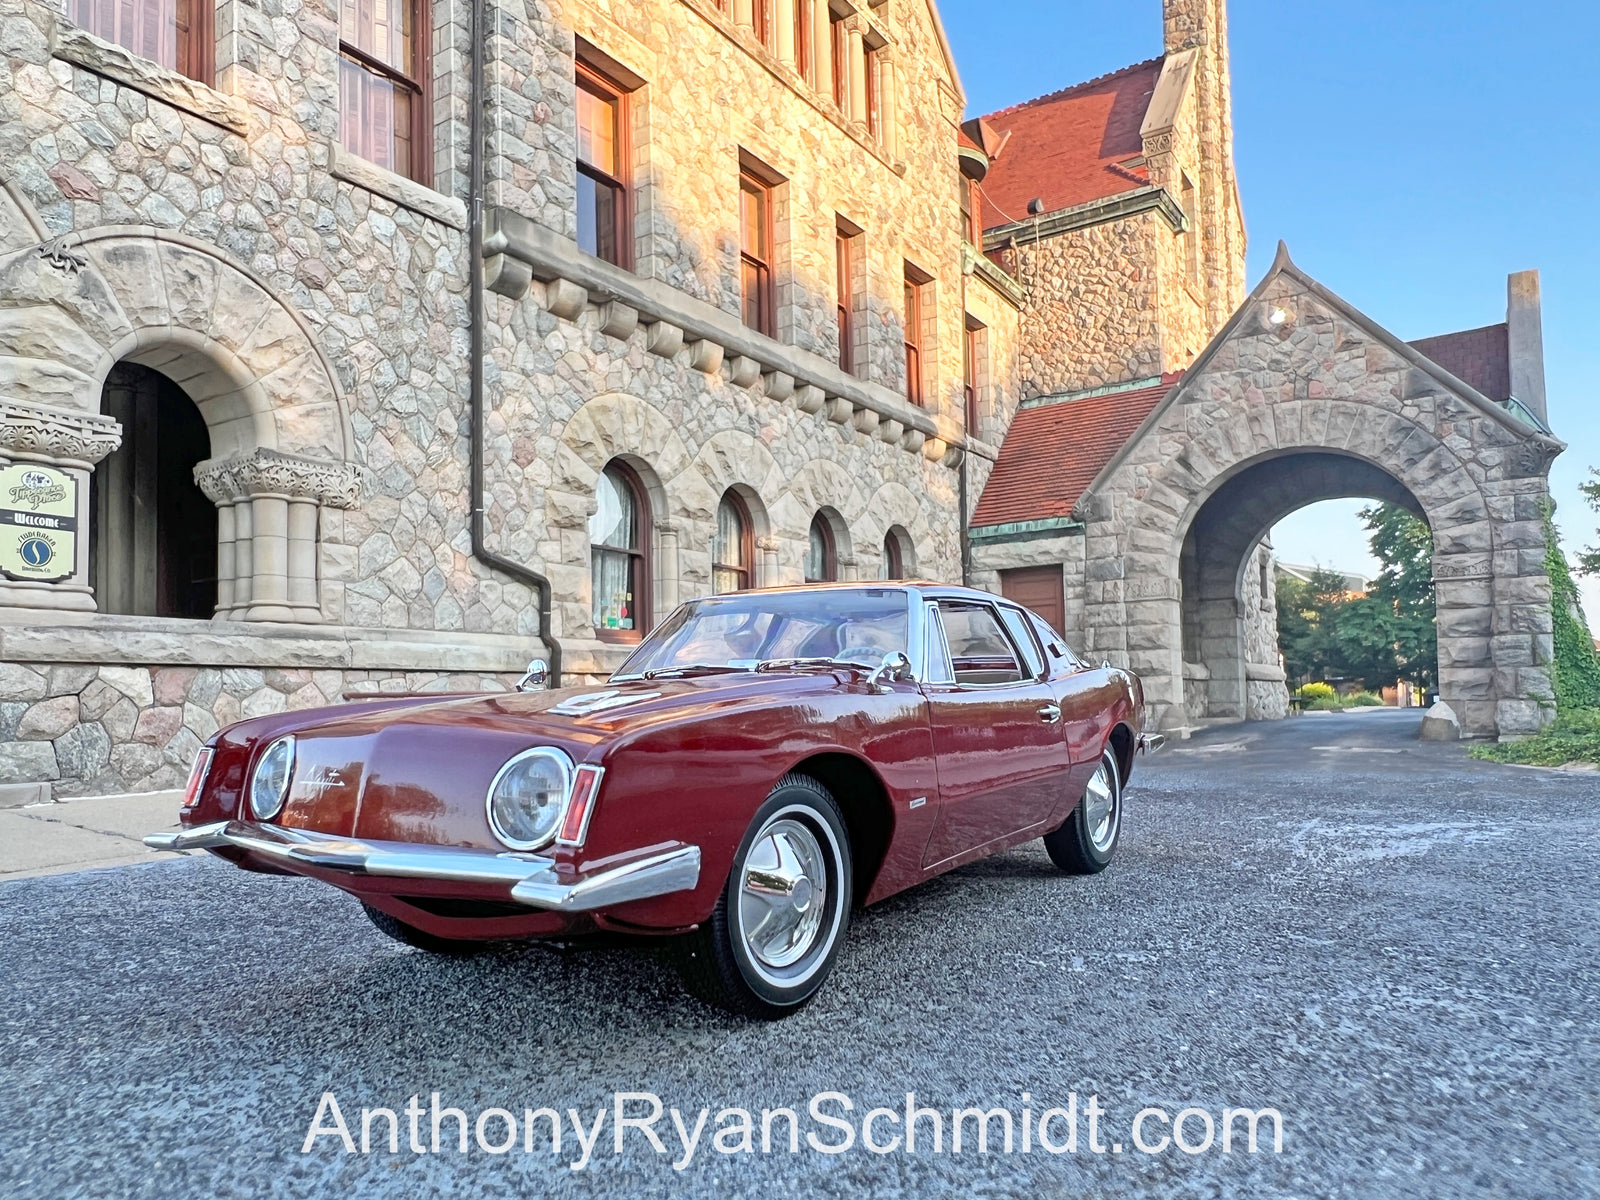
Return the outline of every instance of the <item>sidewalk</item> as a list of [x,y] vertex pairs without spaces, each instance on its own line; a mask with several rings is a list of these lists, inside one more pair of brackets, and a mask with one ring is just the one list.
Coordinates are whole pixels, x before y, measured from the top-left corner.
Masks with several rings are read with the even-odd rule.
[[171,855],[147,849],[140,840],[149,833],[176,828],[182,790],[78,799],[0,810],[0,881],[157,860]]

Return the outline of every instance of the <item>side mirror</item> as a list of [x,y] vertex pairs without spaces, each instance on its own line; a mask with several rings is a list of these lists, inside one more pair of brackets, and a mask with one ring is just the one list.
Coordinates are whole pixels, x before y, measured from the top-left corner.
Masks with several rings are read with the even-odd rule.
[[530,661],[524,674],[515,686],[517,691],[522,692],[541,690],[546,687],[549,677],[549,670],[548,665],[543,659],[535,658]]
[[911,673],[911,664],[907,655],[901,651],[892,651],[884,655],[881,663],[868,677],[868,686],[875,693],[886,693],[891,690],[887,685],[886,680],[902,681],[908,679]]

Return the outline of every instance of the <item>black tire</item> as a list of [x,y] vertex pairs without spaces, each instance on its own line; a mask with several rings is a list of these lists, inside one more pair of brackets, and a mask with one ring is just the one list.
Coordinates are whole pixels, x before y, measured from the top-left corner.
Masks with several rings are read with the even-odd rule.
[[471,956],[494,948],[495,943],[478,940],[444,938],[428,933],[362,901],[362,908],[375,927],[391,938],[407,945],[436,954],[457,957]]
[[[1043,838],[1047,852],[1057,867],[1068,874],[1094,874],[1103,871],[1112,861],[1120,844],[1123,810],[1121,773],[1114,750],[1109,745],[1103,752],[1100,763],[1083,796],[1065,822],[1056,830]],[[1103,830],[1091,812],[1091,796],[1100,784],[1109,785],[1112,808],[1109,828]],[[1097,830],[1100,837],[1091,836]]]
[[[823,785],[808,776],[790,773],[780,780],[757,811],[736,852],[730,873],[710,919],[675,944],[676,964],[687,989],[703,1001],[747,1017],[772,1021],[793,1014],[817,995],[834,966],[848,930],[852,904],[852,858],[846,829],[835,800]],[[781,837],[792,850],[789,839],[799,839],[801,850],[817,850],[824,886],[814,938],[799,947],[803,951],[794,962],[779,965],[758,957],[743,930],[739,914],[748,894],[753,906],[763,903],[755,890],[748,893],[743,883],[752,864],[758,871]],[[815,886],[805,873],[808,902],[815,903]],[[801,904],[795,910],[809,915],[809,908]],[[785,907],[778,916],[787,917],[792,910]]]

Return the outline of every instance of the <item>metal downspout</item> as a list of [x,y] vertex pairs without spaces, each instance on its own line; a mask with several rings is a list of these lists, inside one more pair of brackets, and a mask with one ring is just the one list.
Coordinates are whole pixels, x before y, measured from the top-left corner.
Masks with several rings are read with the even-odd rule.
[[561,685],[561,647],[552,630],[552,587],[547,577],[488,548],[485,542],[485,401],[483,312],[485,295],[483,251],[484,167],[484,125],[486,33],[484,0],[471,0],[471,41],[469,123],[469,312],[470,504],[471,549],[474,556],[493,569],[532,586],[538,596],[541,637],[548,649],[549,687]]

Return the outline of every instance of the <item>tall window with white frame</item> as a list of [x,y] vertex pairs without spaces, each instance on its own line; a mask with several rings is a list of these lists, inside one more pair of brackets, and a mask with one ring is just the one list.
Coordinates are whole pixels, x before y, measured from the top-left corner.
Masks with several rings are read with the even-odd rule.
[[636,474],[619,460],[607,465],[596,484],[597,509],[590,519],[592,606],[595,635],[603,641],[637,641],[648,626],[650,513],[647,498]]
[[425,74],[430,31],[421,20],[422,0],[340,0],[340,139],[342,147],[375,164],[420,182],[429,182],[431,126]]
[[880,569],[880,578],[885,581],[895,581],[905,578],[904,556],[899,538],[892,528],[884,536]]
[[730,490],[722,498],[718,506],[716,535],[713,549],[713,593],[720,594],[748,589],[753,585],[753,561],[754,557],[753,528],[747,505],[737,492]]
[[838,330],[838,366],[847,373],[853,373],[855,363],[853,326],[854,312],[854,295],[853,276],[855,265],[855,237],[841,226],[836,226],[836,306]]
[[848,116],[850,109],[850,79],[851,71],[849,39],[844,17],[830,9],[829,50],[831,57],[831,72],[833,99],[837,108]]
[[805,82],[812,83],[815,78],[813,23],[814,6],[811,0],[794,0],[794,66],[797,73]]
[[627,91],[579,60],[575,68],[578,138],[577,186],[578,212],[578,244],[583,250],[617,266],[631,266],[631,241],[629,230],[629,205],[626,171]]
[[878,47],[869,45],[864,48],[865,109],[868,135],[882,141],[884,134],[882,91],[882,56]]

